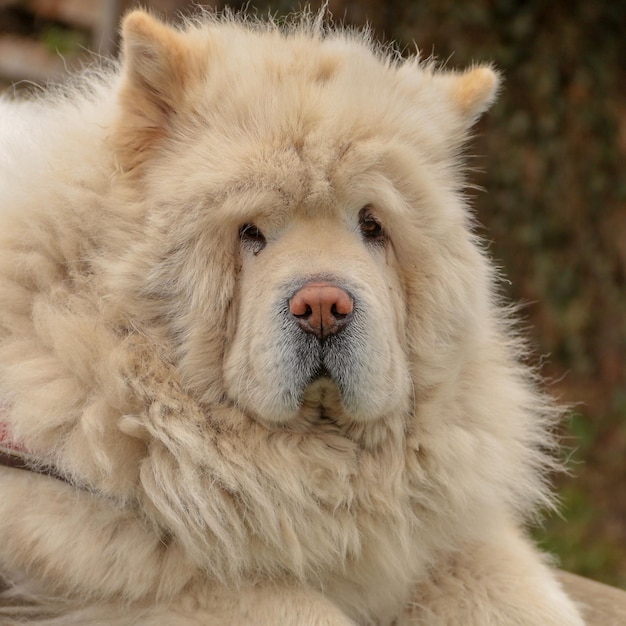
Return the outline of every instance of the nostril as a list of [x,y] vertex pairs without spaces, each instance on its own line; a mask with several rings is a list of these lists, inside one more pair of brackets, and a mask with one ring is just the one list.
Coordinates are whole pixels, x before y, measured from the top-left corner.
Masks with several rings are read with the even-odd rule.
[[348,314],[349,316],[349,312],[345,313],[340,312],[339,307],[335,304],[333,304],[331,308],[331,313],[335,318],[340,319],[344,319]]
[[302,290],[295,294],[293,298],[289,302],[289,307],[291,314],[298,318],[305,318],[313,314],[312,308],[307,298],[307,294],[302,292]]
[[337,317],[344,318],[353,312],[353,301],[349,294],[342,289],[336,288],[336,291],[333,295],[333,301],[331,308],[331,313]]
[[[310,317],[313,313],[312,309],[307,303],[302,307],[297,307],[295,310],[293,306],[291,308],[291,312],[294,317],[301,318],[306,318]],[[303,312],[297,312],[301,310]]]

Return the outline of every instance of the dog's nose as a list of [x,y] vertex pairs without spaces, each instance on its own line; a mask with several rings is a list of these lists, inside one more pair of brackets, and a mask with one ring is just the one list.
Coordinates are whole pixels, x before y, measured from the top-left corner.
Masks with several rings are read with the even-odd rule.
[[301,327],[305,332],[313,334],[321,340],[341,330],[350,320],[353,310],[353,301],[351,296],[342,288],[331,283],[321,282],[314,282],[305,285],[295,293],[289,301],[289,311],[298,321]]

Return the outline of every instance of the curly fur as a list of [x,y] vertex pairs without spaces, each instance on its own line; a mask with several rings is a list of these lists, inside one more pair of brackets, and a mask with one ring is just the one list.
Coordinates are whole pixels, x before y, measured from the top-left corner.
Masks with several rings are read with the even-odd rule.
[[[5,99],[0,104],[2,207],[0,211],[0,396],[11,437],[74,481],[75,488],[48,477],[1,468],[0,569],[8,580],[0,600],[2,624],[340,624],[581,625],[580,617],[520,528],[550,497],[543,476],[552,468],[558,410],[538,389],[506,310],[496,302],[494,272],[473,231],[464,197],[460,153],[472,124],[494,99],[498,76],[485,66],[454,74],[374,48],[365,35],[321,28],[318,18],[283,27],[208,16],[175,29],[136,11],[125,19],[123,61],[53,93],[26,101]],[[318,275],[335,277],[354,290],[360,320],[345,340],[351,362],[340,361],[345,381],[321,379],[305,388],[291,378],[298,339],[274,305],[298,282]],[[389,237],[383,247],[367,247],[359,237],[357,215],[364,204],[372,204]],[[269,242],[257,255],[238,241],[239,227],[248,221],[261,225]]]

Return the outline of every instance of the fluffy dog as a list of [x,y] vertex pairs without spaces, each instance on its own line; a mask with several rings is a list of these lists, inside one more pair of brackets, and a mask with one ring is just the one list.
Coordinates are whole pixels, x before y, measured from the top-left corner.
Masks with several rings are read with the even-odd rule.
[[0,623],[143,625],[494,625],[581,626],[579,614],[521,528],[533,513],[550,501],[543,474],[555,466],[553,428],[559,414],[520,361],[522,347],[494,293],[494,272],[474,233],[463,193],[463,169],[459,154],[472,125],[494,99],[499,77],[489,66],[451,73],[377,48],[362,34],[326,30],[313,17],[285,27],[207,16],[176,29],[136,11],[123,22],[123,52],[120,66],[89,72],[69,87],[27,101],[3,100],[0,110],[2,176],[0,222],[0,391],[3,456],[22,468],[0,468],[0,570],[5,581],[0,603]]

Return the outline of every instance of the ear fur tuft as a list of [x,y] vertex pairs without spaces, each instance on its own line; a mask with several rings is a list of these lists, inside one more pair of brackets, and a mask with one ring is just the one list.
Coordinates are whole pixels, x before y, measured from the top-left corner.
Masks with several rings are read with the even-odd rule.
[[500,76],[494,69],[488,66],[476,66],[460,74],[454,74],[449,85],[449,93],[456,108],[471,125],[489,108],[496,98],[500,81]]

